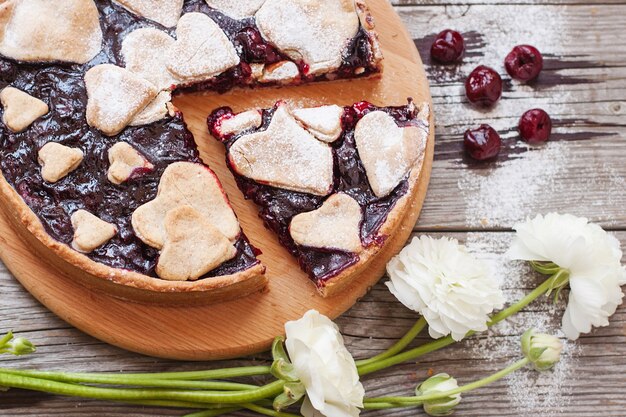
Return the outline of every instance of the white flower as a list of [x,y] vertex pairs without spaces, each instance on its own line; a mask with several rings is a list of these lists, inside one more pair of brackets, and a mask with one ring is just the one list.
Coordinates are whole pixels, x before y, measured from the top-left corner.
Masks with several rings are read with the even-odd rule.
[[427,236],[416,238],[388,263],[387,270],[391,280],[386,283],[392,293],[407,307],[421,314],[428,321],[430,337],[437,338],[451,334],[454,340],[459,341],[470,331],[486,331],[490,313],[503,305],[503,295],[496,280],[490,276],[484,262],[473,258],[456,239],[442,238],[437,240]]
[[549,261],[568,271],[569,277],[570,292],[568,305],[562,320],[562,327],[566,336],[573,340],[578,338],[580,334],[589,332],[593,326],[608,326],[610,317],[621,303],[624,295],[620,286],[626,284],[626,270],[621,265],[622,252],[618,241],[597,225],[588,223],[587,219],[565,214],[550,213],[544,217],[539,215],[515,226],[517,233],[513,243],[508,252],[509,258],[532,261]]
[[304,385],[307,395],[300,412],[306,417],[353,417],[358,416],[360,412],[359,407],[363,407],[364,388],[360,382],[355,362],[345,347],[342,337],[337,327],[331,320],[314,310],[310,310],[299,320],[285,323],[286,338],[285,345],[297,376]]

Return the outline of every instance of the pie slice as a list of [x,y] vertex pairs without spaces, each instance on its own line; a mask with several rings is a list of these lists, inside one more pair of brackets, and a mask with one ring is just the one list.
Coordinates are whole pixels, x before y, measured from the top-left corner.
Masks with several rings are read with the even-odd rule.
[[385,244],[397,228],[415,190],[423,160],[430,129],[430,112],[428,104],[415,105],[410,99],[407,105],[394,107],[378,107],[366,101],[343,107],[333,105],[301,109],[280,101],[271,109],[251,110],[236,114],[229,108],[218,108],[208,118],[208,127],[211,134],[225,145],[227,163],[245,197],[254,201],[260,208],[259,214],[267,227],[277,234],[279,241],[293,254],[324,296],[332,295],[349,284]]

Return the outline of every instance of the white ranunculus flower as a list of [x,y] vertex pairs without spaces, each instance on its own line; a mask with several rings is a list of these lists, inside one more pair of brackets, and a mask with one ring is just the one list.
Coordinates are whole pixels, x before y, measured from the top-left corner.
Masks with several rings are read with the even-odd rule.
[[306,417],[353,417],[358,416],[360,412],[359,407],[363,407],[364,388],[360,382],[355,362],[344,345],[343,339],[337,327],[331,320],[314,310],[310,310],[299,320],[285,323],[286,338],[285,345],[297,376],[304,385],[307,394],[301,409],[302,414]]
[[593,326],[608,326],[610,317],[621,303],[624,295],[621,288],[626,282],[626,270],[621,264],[622,253],[619,242],[597,225],[589,223],[587,219],[565,214],[550,213],[545,216],[539,215],[515,226],[517,233],[513,243],[508,252],[509,258],[532,261],[549,261],[568,271],[569,277],[570,292],[568,305],[562,320],[562,327],[566,336],[573,340],[578,338],[580,334],[589,332]]
[[448,238],[434,239],[428,236],[417,237],[387,264],[387,271],[391,280],[386,283],[392,293],[407,307],[421,314],[428,323],[431,337],[436,338],[451,334],[454,340],[459,341],[470,331],[486,331],[490,313],[495,309],[502,308],[504,299],[498,283],[489,273],[485,264],[468,253],[464,246],[460,245],[457,240]]

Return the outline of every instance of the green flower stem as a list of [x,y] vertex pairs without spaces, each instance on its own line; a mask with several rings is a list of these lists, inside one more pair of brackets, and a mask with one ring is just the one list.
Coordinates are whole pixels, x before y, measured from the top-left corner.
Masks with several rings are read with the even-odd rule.
[[206,410],[187,414],[183,417],[214,417],[241,410],[243,408],[241,407],[229,407],[231,408],[227,408],[216,410]]
[[378,409],[402,407],[408,407],[420,405],[425,402],[439,399],[462,393],[476,389],[497,381],[505,376],[522,368],[531,362],[528,358],[523,358],[503,369],[487,377],[471,383],[464,385],[452,390],[441,392],[432,393],[427,395],[408,397],[390,397],[366,398],[364,401],[364,409]]
[[102,384],[109,385],[127,385],[147,387],[157,387],[177,389],[195,389],[225,391],[251,390],[259,387],[252,385],[221,381],[202,381],[166,380],[146,377],[140,378],[126,378],[124,374],[91,374],[22,370],[16,370],[0,368],[0,373],[50,380],[61,382],[74,383]]
[[270,371],[270,366],[251,366],[247,367],[241,367],[210,370],[179,372],[149,373],[82,373],[76,374],[88,378],[110,377],[117,381],[117,377],[124,382],[132,379],[148,379],[171,380],[203,380],[226,379],[240,377],[269,375]]
[[253,390],[231,392],[227,391],[203,391],[160,389],[134,389],[104,388],[72,384],[61,382],[16,375],[0,373],[0,386],[25,389],[69,396],[106,400],[121,401],[166,400],[207,403],[228,404],[236,404],[253,402],[277,395],[283,391],[284,381],[276,381]]
[[265,408],[255,404],[250,403],[241,405],[246,408],[259,414],[268,416],[273,417],[302,417],[299,415],[276,411],[272,409]]
[[157,400],[144,400],[142,401],[125,401],[122,403],[129,404],[156,407],[180,408],[193,409],[212,410],[219,409],[223,409],[230,406],[226,406],[218,404],[211,404],[192,402],[179,401]]
[[391,357],[403,351],[419,334],[425,327],[427,323],[424,317],[421,317],[414,325],[399,341],[382,353],[368,359],[356,361],[357,368]]
[[[404,362],[409,361],[426,354],[440,349],[455,343],[451,336],[447,336],[433,341],[418,347],[385,359],[359,367],[359,375],[363,376]],[[552,280],[548,279],[524,297],[514,304],[494,315],[487,326],[492,326],[517,313],[543,294],[547,292],[552,284]],[[475,332],[468,332],[466,336],[471,336]]]

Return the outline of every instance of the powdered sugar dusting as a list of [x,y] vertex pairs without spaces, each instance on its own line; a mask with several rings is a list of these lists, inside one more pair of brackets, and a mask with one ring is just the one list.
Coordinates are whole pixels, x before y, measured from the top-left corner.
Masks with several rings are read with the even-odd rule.
[[144,108],[157,94],[157,90],[152,83],[123,68],[108,64],[102,64],[92,68],[85,74],[85,82],[88,94],[87,115],[87,120],[89,124],[101,130],[108,135],[116,134],[128,124],[134,115]]
[[[501,226],[510,227],[516,222],[522,220],[533,213],[542,199],[549,200],[551,196],[560,191],[560,183],[555,179],[567,170],[568,162],[567,145],[561,142],[551,142],[540,148],[533,148],[504,162],[499,166],[483,170],[461,170],[458,186],[466,202],[466,220],[468,224],[480,224],[491,227]],[[529,147],[525,143],[521,142],[516,146]]]
[[342,61],[342,53],[347,42],[355,36],[359,27],[359,21],[353,1],[320,0],[313,2],[306,0],[267,0],[256,14],[256,22],[263,37],[289,55],[292,59],[297,60],[301,59],[309,65],[309,73],[314,74],[331,71],[339,67]]
[[372,189],[377,196],[384,196],[393,190],[409,171],[422,152],[424,141],[420,140],[420,129],[416,127],[410,127],[402,128],[398,127],[393,117],[382,111],[373,111],[364,116],[356,125],[354,136],[358,151]]
[[[478,356],[488,352],[490,356],[488,360],[499,361],[513,360],[520,357],[520,340],[523,332],[531,328],[560,337],[564,345],[561,360],[551,371],[539,372],[526,368],[509,375],[504,379],[507,389],[507,397],[518,416],[525,417],[537,416],[548,417],[559,415],[567,406],[572,393],[572,380],[576,378],[575,371],[579,349],[578,344],[566,340],[560,328],[566,297],[562,298],[556,305],[546,298],[536,300],[532,312],[523,311],[491,328],[486,336],[477,336],[466,341],[467,345]],[[468,250],[487,262],[492,272],[500,279],[507,304],[515,302],[529,292],[523,288],[533,288],[540,283],[542,278],[532,271],[526,262],[507,260],[503,255],[508,248],[513,237],[512,233],[468,233],[466,241]]]
[[242,136],[231,146],[229,154],[230,160],[237,172],[249,178],[281,188],[323,196],[327,195],[332,186],[333,180],[333,154],[329,145],[318,140],[307,131],[300,126],[290,113],[286,105],[282,105],[277,108],[266,131],[257,132]]
[[128,10],[136,14],[161,24],[167,27],[174,27],[182,11],[183,4],[183,0],[115,0]]
[[205,14],[193,12],[185,14],[178,22],[177,32],[177,39],[173,46],[168,50],[167,61],[167,69],[175,76],[185,81],[204,80],[215,76],[239,64],[240,59],[234,46],[222,29],[215,21]]
[[211,7],[216,9],[230,17],[237,19],[241,19],[253,16],[256,11],[261,7],[265,0],[206,0],[206,3]]

